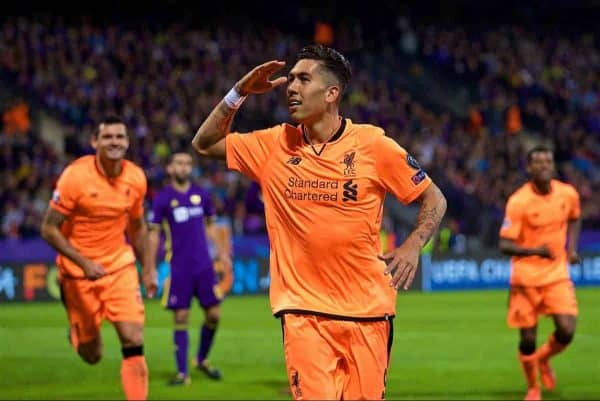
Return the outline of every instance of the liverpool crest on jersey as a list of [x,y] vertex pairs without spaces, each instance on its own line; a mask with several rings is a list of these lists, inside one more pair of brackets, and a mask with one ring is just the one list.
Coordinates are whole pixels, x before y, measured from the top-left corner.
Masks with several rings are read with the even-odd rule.
[[344,170],[344,176],[347,177],[352,177],[356,176],[356,167],[355,169],[356,161],[356,151],[352,151],[345,154],[341,163],[345,165]]

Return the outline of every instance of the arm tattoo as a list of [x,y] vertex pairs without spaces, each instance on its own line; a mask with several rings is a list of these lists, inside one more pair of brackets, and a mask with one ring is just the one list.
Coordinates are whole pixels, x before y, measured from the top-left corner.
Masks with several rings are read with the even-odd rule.
[[52,208],[48,208],[45,218],[45,220],[44,224],[55,226],[59,228],[60,228],[63,223],[66,219],[66,217],[61,213]]
[[429,241],[438,227],[445,213],[447,206],[446,199],[440,190],[435,185],[425,191],[420,198],[421,202],[421,206],[417,218],[416,226],[411,235],[415,235],[418,240],[421,244],[423,246]]
[[415,229],[415,233],[424,244],[430,239],[437,227],[441,219],[440,213],[438,212],[438,208],[435,206],[427,209],[425,204],[419,212]]
[[238,109],[232,109],[223,101],[221,101],[218,111],[219,111],[219,114],[217,122],[217,126],[223,137],[230,132],[232,123],[235,115]]
[[229,108],[225,102],[223,100],[214,108],[206,119],[198,129],[192,141],[192,146],[202,154],[208,149],[223,139],[230,132],[232,123],[237,110]]

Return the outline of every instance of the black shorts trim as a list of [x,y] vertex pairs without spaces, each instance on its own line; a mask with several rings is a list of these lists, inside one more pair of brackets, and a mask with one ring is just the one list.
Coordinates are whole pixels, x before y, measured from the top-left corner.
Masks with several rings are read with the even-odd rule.
[[365,322],[391,321],[396,315],[390,315],[386,314],[382,316],[370,317],[354,317],[339,315],[307,310],[297,309],[284,309],[274,314],[275,318],[280,318],[287,314],[307,315],[311,315],[328,318],[334,320],[348,321]]
[[389,319],[389,328],[388,343],[387,347],[388,355],[388,367],[391,359],[391,354],[394,336],[394,327],[393,320],[394,316]]
[[281,315],[280,321],[281,323],[282,343],[285,343],[285,315]]

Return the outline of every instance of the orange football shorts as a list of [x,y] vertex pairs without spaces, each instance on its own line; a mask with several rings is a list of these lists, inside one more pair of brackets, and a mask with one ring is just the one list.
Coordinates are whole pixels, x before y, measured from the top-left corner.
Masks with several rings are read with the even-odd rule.
[[393,335],[392,320],[364,321],[341,320],[315,315],[286,313],[281,317],[283,330],[285,358],[291,394],[295,400],[366,399],[374,400],[384,398],[389,357]]
[[537,323],[538,315],[550,315],[561,314],[578,316],[578,307],[573,282],[570,280],[563,280],[545,286],[537,287],[511,286],[510,290],[508,311],[507,316],[507,323],[509,327],[516,328],[527,328],[534,327]]
[[64,303],[71,327],[75,332],[79,343],[86,343],[94,339],[98,336],[102,320],[106,319],[112,322],[129,322],[144,323],[144,307],[141,296],[138,273],[134,264],[107,275],[95,281],[65,277],[61,278],[61,289]]

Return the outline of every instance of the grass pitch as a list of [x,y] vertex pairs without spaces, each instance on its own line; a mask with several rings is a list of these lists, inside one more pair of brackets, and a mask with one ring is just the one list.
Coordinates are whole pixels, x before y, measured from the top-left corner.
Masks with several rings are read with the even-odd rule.
[[[505,326],[507,291],[472,291],[459,293],[403,293],[399,295],[395,325],[395,335],[386,399],[523,399],[525,386],[516,355],[518,332]],[[267,296],[241,296],[227,298],[223,304],[222,320],[210,357],[211,362],[223,371],[223,382],[212,382],[198,372],[192,372],[192,385],[185,387],[170,387],[165,384],[175,370],[172,340],[172,314],[161,307],[157,301],[147,301],[147,325],[145,331],[145,351],[150,371],[149,398],[154,399],[238,399],[291,399],[284,391],[287,387],[279,321],[271,316]],[[60,303],[39,303],[35,304],[0,304],[0,399],[124,399],[120,384],[120,350],[116,334],[111,325],[105,322],[102,331],[105,346],[103,359],[98,365],[89,366],[82,362],[66,342],[66,315]],[[577,293],[580,309],[577,331],[573,345],[552,361],[558,377],[558,385],[554,392],[544,392],[544,399],[600,399],[600,324],[600,288],[578,288]],[[190,356],[196,351],[202,312],[194,304],[190,327]],[[538,331],[538,345],[553,331],[550,319],[542,319]]]

